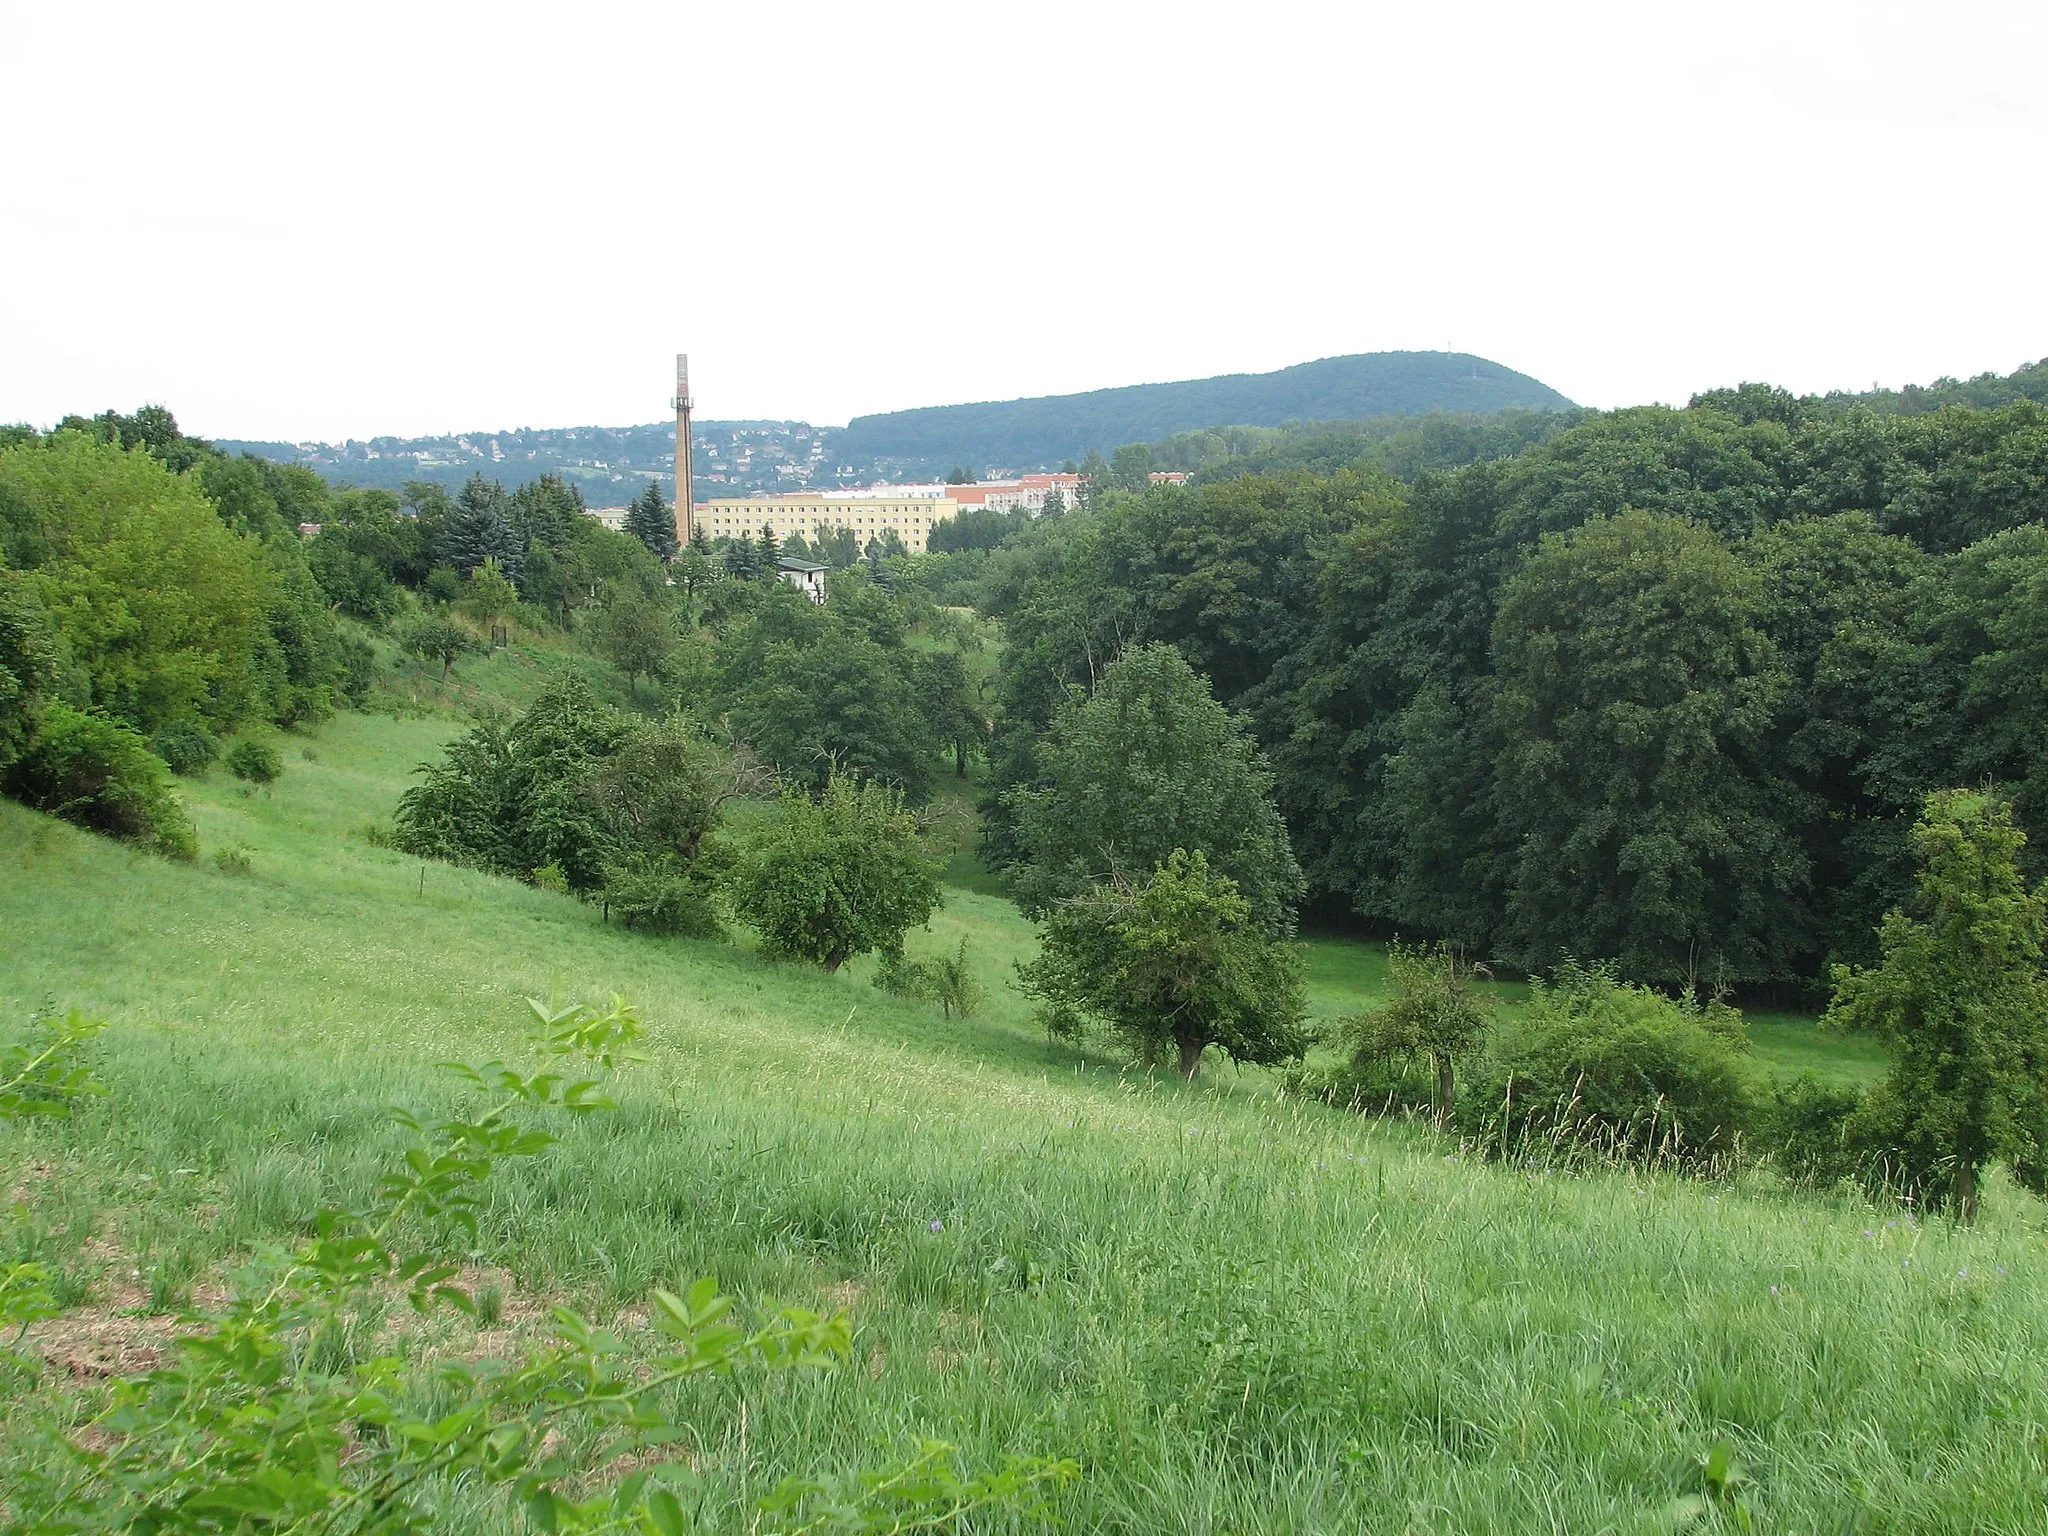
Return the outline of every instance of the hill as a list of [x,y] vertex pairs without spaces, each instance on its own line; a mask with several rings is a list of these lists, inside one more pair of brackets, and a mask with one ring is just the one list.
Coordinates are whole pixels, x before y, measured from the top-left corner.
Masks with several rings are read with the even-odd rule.
[[[826,1477],[936,1435],[981,1467],[1012,1451],[1076,1455],[1084,1474],[1057,1499],[1065,1530],[1380,1530],[1394,1510],[1415,1530],[1673,1530],[1703,1491],[1739,1499],[1751,1529],[2023,1530],[2039,1507],[2037,1427],[2048,1414],[2048,1363],[2012,1346],[2048,1321],[2033,1217],[2004,1191],[1976,1230],[1876,1217],[1862,1204],[1626,1172],[1574,1176],[1463,1160],[1423,1133],[1275,1095],[1256,1071],[1190,1089],[1053,1047],[1003,981],[1031,934],[1006,901],[957,887],[919,950],[968,941],[993,997],[985,1015],[950,1023],[865,983],[765,961],[744,947],[633,937],[567,896],[394,854],[363,833],[458,723],[432,715],[345,714],[292,741],[284,779],[257,793],[217,770],[188,787],[204,844],[247,849],[251,873],[165,863],[0,803],[0,850],[22,876],[0,884],[0,1005],[10,1017],[75,1002],[114,1021],[98,1050],[110,1098],[74,1125],[0,1129],[0,1179],[36,1205],[35,1256],[59,1268],[82,1299],[29,1342],[62,1362],[51,1390],[92,1391],[108,1360],[164,1349],[186,1297],[211,1294],[254,1246],[308,1231],[320,1206],[362,1188],[394,1143],[386,1104],[446,1112],[461,1101],[436,1061],[516,1053],[520,994],[626,992],[646,1019],[645,1059],[620,1079],[618,1113],[559,1125],[560,1145],[496,1179],[474,1243],[504,1310],[496,1328],[392,1323],[404,1348],[461,1355],[507,1351],[545,1332],[548,1304],[578,1305],[636,1337],[647,1287],[714,1271],[750,1312],[771,1298],[849,1309],[856,1333],[853,1368],[716,1382],[687,1399],[704,1530],[749,1530],[753,1502],[785,1469]],[[519,649],[465,666],[470,687],[516,702],[560,659]],[[450,1531],[509,1530],[507,1512],[470,1497],[444,1510]],[[1701,1463],[1718,1446],[1734,1451],[1745,1480],[1706,1484]],[[433,707],[431,670],[397,672],[400,695]],[[0,1406],[0,1484],[14,1436]]]
[[1565,410],[1573,402],[1533,378],[1467,353],[1385,352],[1322,359],[1264,374],[1242,374],[1009,401],[922,408],[855,418],[833,441],[839,459],[868,459],[941,469],[948,463],[1024,468],[1051,465],[1128,443],[1156,441],[1176,433],[1226,425],[1276,426],[1287,421],[1352,419],[1433,412],[1489,413],[1507,409]]

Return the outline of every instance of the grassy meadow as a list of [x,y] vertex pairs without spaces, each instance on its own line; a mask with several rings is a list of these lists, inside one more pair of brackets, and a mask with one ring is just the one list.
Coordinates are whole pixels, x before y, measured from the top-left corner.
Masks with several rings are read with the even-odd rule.
[[[414,768],[462,726],[448,705],[529,698],[551,660],[519,651],[462,666],[453,688],[408,669],[385,713],[347,714],[284,740],[285,777],[255,791],[217,770],[185,788],[204,850],[197,866],[170,865],[0,802],[0,1008],[9,1019],[78,1006],[113,1023],[94,1049],[111,1096],[72,1124],[0,1128],[0,1182],[27,1211],[24,1244],[60,1271],[76,1312],[42,1328],[46,1389],[89,1399],[96,1370],[148,1358],[178,1308],[220,1286],[255,1243],[305,1232],[320,1205],[361,1190],[396,1139],[385,1106],[450,1107],[458,1093],[435,1063],[518,1052],[525,995],[625,996],[641,1010],[649,1059],[618,1082],[619,1111],[563,1125],[559,1147],[496,1178],[474,1261],[506,1306],[484,1338],[456,1320],[405,1335],[407,1349],[505,1349],[556,1298],[636,1327],[646,1289],[711,1273],[743,1300],[846,1308],[856,1357],[840,1371],[744,1375],[690,1389],[708,1529],[749,1530],[753,1501],[785,1472],[858,1467],[940,1437],[978,1466],[1015,1451],[1075,1457],[1084,1476],[1056,1499],[1066,1529],[1096,1532],[1652,1532],[1694,1526],[1779,1532],[2037,1532],[2048,1527],[2048,1287],[2042,1210],[2001,1183],[1974,1230],[1786,1191],[1762,1174],[1714,1184],[1635,1174],[1558,1175],[1464,1161],[1427,1133],[1277,1096],[1270,1075],[1215,1066],[1193,1087],[1048,1043],[1004,980],[1032,934],[969,857],[957,811],[947,905],[912,950],[968,944],[991,996],[976,1018],[952,1021],[874,990],[868,963],[828,977],[727,945],[629,936],[572,899],[390,852],[373,838]],[[1869,1077],[1882,1068],[1874,1049],[1777,1015],[1753,1022],[1758,1055],[1774,1069]],[[1311,1011],[1329,1019],[1368,1003],[1384,984],[1384,956],[1370,945],[1310,941]],[[1721,1445],[1740,1467],[1733,1504],[1698,1515],[1702,1458]],[[457,1488],[446,1496],[458,1527],[507,1528]],[[223,847],[247,849],[249,874],[215,867]]]

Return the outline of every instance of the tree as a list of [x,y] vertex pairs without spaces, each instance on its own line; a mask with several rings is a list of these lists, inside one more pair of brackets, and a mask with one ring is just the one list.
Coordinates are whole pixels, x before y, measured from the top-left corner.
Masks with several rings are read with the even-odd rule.
[[40,729],[46,702],[58,683],[59,673],[58,651],[49,623],[26,580],[0,564],[0,771],[22,754]]
[[487,626],[495,625],[496,621],[514,611],[518,601],[518,591],[505,576],[495,557],[487,557],[465,583],[462,605],[472,618]]
[[1116,449],[1111,461],[1108,479],[1113,488],[1134,493],[1148,489],[1151,464],[1150,449],[1146,444],[1126,444]]
[[229,530],[192,476],[175,475],[148,452],[130,452],[77,432],[60,431],[48,439],[0,451],[0,558],[19,570],[73,671],[78,703],[90,704],[145,732],[178,718],[196,715],[227,727],[261,701],[259,668],[271,646],[266,619],[280,571],[257,541]]
[[1297,1057],[1303,1049],[1304,994],[1299,955],[1290,944],[1276,940],[1231,879],[1212,871],[1204,854],[1177,849],[1139,885],[1119,876],[1046,909],[1040,956],[1017,967],[1024,992],[1042,1002],[1048,1031],[1072,1036],[1099,1022],[1151,1063],[1169,1045],[1176,1049],[1181,1073],[1192,1080],[1209,1045],[1219,1045],[1241,1062],[1270,1063]]
[[1491,785],[1506,853],[1506,941],[1522,965],[1539,969],[1568,954],[1613,956],[1624,976],[1656,984],[1772,981],[1789,977],[1811,934],[1807,859],[1788,829],[1784,785],[1760,770],[1761,748],[1788,681],[1761,624],[1761,583],[1708,528],[1674,517],[1627,511],[1545,539],[1503,592],[1492,632],[1496,677],[1491,725],[1499,733]]
[[1834,996],[1824,1022],[1833,1027],[1874,1031],[1894,1049],[1894,1067],[1851,1120],[1851,1138],[1889,1154],[1908,1191],[1974,1221],[1983,1166],[2008,1159],[2020,1181],[2038,1192],[2048,1189],[2048,980],[2043,971],[2044,941],[2048,941],[2048,888],[2027,888],[2017,863],[2025,841],[2005,803],[1980,793],[1949,789],[1931,794],[1911,837],[1922,866],[1915,912],[1891,911],[1880,928],[1881,962],[1870,968],[1836,967]]
[[461,656],[477,649],[477,642],[467,629],[442,614],[427,612],[419,615],[401,627],[398,637],[400,646],[408,653],[424,659],[439,659],[443,665],[442,682],[447,682],[452,663]]
[[605,656],[629,676],[629,687],[636,687],[637,675],[655,676],[674,647],[676,638],[673,616],[663,605],[630,590],[617,596],[604,614],[597,632],[597,641]]
[[511,503],[502,485],[476,473],[466,482],[446,512],[439,534],[439,558],[465,576],[479,568],[486,559],[495,558],[504,574],[516,583],[523,573],[524,548],[514,528]]
[[639,540],[657,560],[667,563],[677,551],[674,516],[664,499],[658,484],[650,481],[628,506],[624,531]]
[[1447,1122],[1454,1108],[1456,1064],[1482,1045],[1493,1012],[1492,999],[1473,990],[1473,972],[1447,944],[1411,946],[1397,942],[1389,949],[1388,970],[1396,994],[1392,1002],[1349,1021],[1344,1031],[1358,1068],[1400,1057],[1422,1057],[1434,1070],[1436,1082],[1435,1109],[1439,1125]]
[[1271,774],[1242,723],[1212,697],[1207,684],[1173,647],[1154,644],[1132,650],[1107,667],[1092,698],[1072,698],[1060,709],[1039,748],[1037,784],[1011,792],[1023,858],[1012,870],[1014,888],[1027,911],[1038,915],[1106,880],[1140,881],[1177,849],[1201,854],[1218,875],[1229,878],[1263,928],[1276,935],[1289,931],[1303,881],[1273,799]]
[[976,478],[973,470],[967,467],[956,465],[948,471],[945,482],[949,485],[971,485],[975,483]]
[[770,951],[837,970],[850,958],[875,950],[890,958],[901,956],[904,933],[927,922],[942,900],[937,865],[921,848],[916,822],[896,790],[873,781],[834,774],[816,802],[798,791],[785,791],[776,810],[739,844],[727,891],[736,913],[760,932]]
[[756,567],[754,573],[757,579],[772,580],[778,577],[778,562],[782,553],[772,526],[765,521],[761,526],[756,546]]

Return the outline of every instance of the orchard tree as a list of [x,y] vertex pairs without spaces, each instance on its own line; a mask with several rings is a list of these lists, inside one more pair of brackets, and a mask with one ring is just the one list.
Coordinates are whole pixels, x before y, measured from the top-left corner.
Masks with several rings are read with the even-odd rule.
[[672,616],[663,605],[629,588],[616,597],[601,619],[596,636],[603,654],[628,675],[630,689],[635,687],[638,675],[656,676],[676,644],[676,635]]
[[900,793],[882,784],[835,774],[816,802],[799,791],[785,791],[775,812],[739,843],[727,895],[737,915],[758,930],[771,951],[836,971],[851,958],[874,950],[890,960],[901,957],[904,933],[927,922],[942,900],[937,865],[922,849],[915,817],[906,809]]
[[1205,856],[1206,867],[1231,880],[1259,924],[1275,936],[1288,931],[1303,882],[1272,794],[1272,777],[1243,724],[1211,696],[1208,685],[1172,646],[1154,644],[1133,649],[1106,668],[1093,697],[1069,699],[1037,747],[1039,781],[1010,795],[1025,856],[1010,872],[1020,901],[1034,916],[1105,881],[1141,882],[1177,849]]
[[677,552],[674,517],[663,497],[657,483],[651,482],[629,504],[623,530],[640,541],[657,560],[667,563]]
[[1074,1037],[1103,1025],[1150,1064],[1170,1047],[1183,1075],[1193,1078],[1208,1047],[1220,1046],[1239,1062],[1272,1063],[1297,1057],[1304,1048],[1304,992],[1299,954],[1292,945],[1275,939],[1231,879],[1213,871],[1204,855],[1177,849],[1139,885],[1120,877],[1049,907],[1044,918],[1040,956],[1017,967],[1024,992],[1042,1002],[1048,1032]]
[[2026,838],[2013,824],[2009,806],[1980,793],[1949,789],[1929,796],[1912,840],[1922,866],[1915,912],[1891,911],[1880,929],[1882,960],[1873,968],[1837,967],[1828,1025],[1874,1032],[1891,1046],[1895,1062],[1887,1079],[1870,1093],[1849,1127],[1853,1142],[1886,1152],[1910,1191],[1971,1221],[1977,1212],[1981,1168],[2006,1159],[2021,1182],[2039,1193],[2048,1188],[2048,979],[2043,972],[2044,942],[2048,942],[2048,890],[2026,887],[2017,862]]
[[1439,1125],[1448,1120],[1454,1108],[1456,1065],[1483,1045],[1493,1010],[1493,999],[1476,991],[1472,984],[1475,972],[1448,945],[1408,946],[1397,941],[1389,951],[1388,968],[1395,995],[1390,1003],[1349,1020],[1344,1031],[1356,1065],[1363,1067],[1396,1058],[1421,1058],[1433,1068],[1436,1081],[1435,1110]]
[[461,656],[477,649],[477,642],[467,629],[442,614],[429,612],[420,614],[401,628],[398,637],[401,649],[423,659],[438,659],[442,664],[442,682],[447,682],[452,663]]

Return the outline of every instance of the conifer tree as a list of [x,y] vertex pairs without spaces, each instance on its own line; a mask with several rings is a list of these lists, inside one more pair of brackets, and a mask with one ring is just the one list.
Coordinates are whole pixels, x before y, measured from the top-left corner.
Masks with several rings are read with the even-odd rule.
[[636,538],[659,560],[666,564],[677,551],[674,518],[656,482],[650,482],[629,505],[624,527],[624,531]]
[[471,477],[451,504],[440,532],[440,553],[442,560],[466,576],[481,567],[486,559],[496,559],[503,574],[517,584],[523,575],[524,547],[514,528],[511,504],[503,486],[476,473]]
[[771,525],[765,522],[761,526],[757,549],[757,574],[765,578],[773,578],[777,572],[777,563],[781,555],[780,547]]

